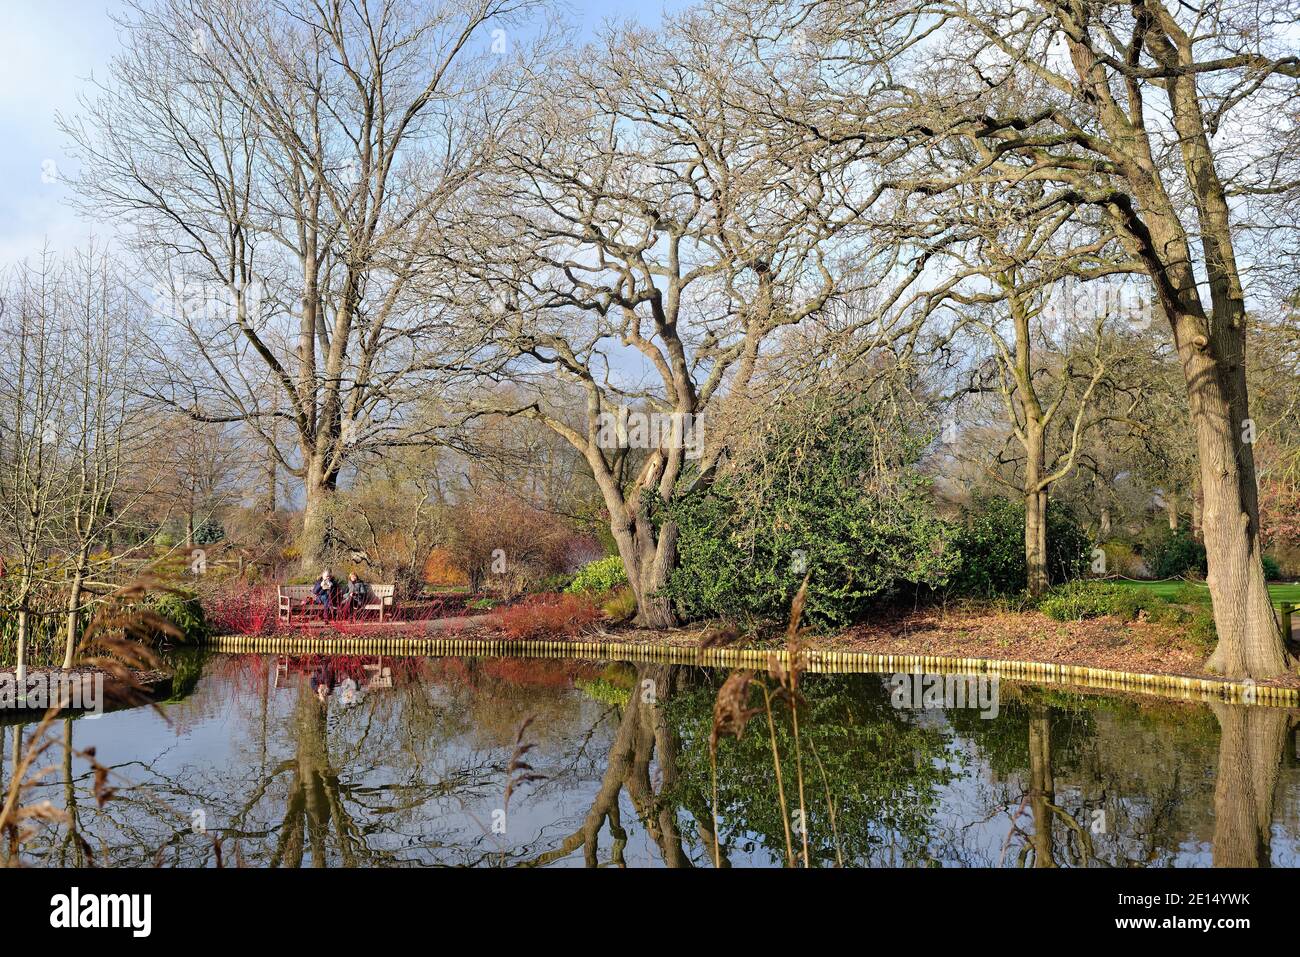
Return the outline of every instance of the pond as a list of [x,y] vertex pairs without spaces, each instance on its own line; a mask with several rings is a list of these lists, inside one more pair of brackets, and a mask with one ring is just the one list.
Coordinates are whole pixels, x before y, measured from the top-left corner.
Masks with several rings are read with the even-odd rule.
[[[796,751],[788,706],[775,703],[771,726],[756,687],[749,702],[758,707],[740,739],[722,738],[717,751],[718,833],[715,841],[709,742],[715,697],[726,672],[689,666],[523,658],[298,657],[211,655],[183,662],[192,679],[178,682],[179,701],[54,723],[43,776],[28,797],[72,809],[80,841],[63,822],[47,825],[22,849],[23,863],[120,866],[257,866],[713,866],[782,866],[789,846],[816,866],[1294,866],[1300,862],[1300,774],[1295,711],[1069,693],[1003,681],[989,700],[921,707],[887,674],[804,674]],[[89,748],[110,772],[111,800],[98,804]],[[4,728],[4,782],[10,781],[17,726]]]

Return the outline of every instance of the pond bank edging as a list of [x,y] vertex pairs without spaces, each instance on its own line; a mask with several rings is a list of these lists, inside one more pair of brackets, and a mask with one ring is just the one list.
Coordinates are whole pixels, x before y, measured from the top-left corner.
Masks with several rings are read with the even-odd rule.
[[[700,648],[688,646],[585,640],[520,640],[431,637],[318,637],[225,635],[210,637],[206,643],[211,650],[230,653],[298,654],[485,655],[541,657],[579,657],[724,667],[766,668],[772,656],[783,665],[789,661],[785,649]],[[803,652],[807,670],[814,672],[873,672],[974,673],[1046,684],[1074,685],[1095,689],[1137,692],[1189,700],[1216,700],[1239,704],[1284,707],[1300,707],[1300,690],[1243,682],[1151,673],[1135,673],[1081,666],[1016,660],[893,654],[808,649]]]

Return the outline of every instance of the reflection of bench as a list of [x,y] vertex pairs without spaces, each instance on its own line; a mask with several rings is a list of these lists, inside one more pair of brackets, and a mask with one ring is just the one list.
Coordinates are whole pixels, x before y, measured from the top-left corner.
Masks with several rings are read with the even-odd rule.
[[[323,616],[324,608],[316,602],[313,591],[314,585],[282,585],[277,587],[278,599],[278,617],[280,621],[287,623],[291,622],[295,613],[309,618]],[[365,603],[361,606],[360,611],[377,611],[380,622],[384,620],[385,608],[389,613],[390,617],[395,604],[395,584],[374,584],[368,585]]]
[[[289,655],[279,655],[276,659],[276,665],[273,683],[274,689],[287,688],[292,689],[298,686],[293,676],[296,672],[300,677],[315,670],[312,656],[305,659],[295,659]],[[389,689],[394,688],[394,680],[390,666],[385,664],[383,656],[376,656],[375,663],[363,663],[362,668],[365,674],[364,682],[361,686],[362,690]]]

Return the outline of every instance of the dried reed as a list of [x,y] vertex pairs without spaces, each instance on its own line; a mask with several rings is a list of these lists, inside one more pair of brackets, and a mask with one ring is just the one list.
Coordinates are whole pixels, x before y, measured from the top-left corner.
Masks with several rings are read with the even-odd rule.
[[[145,580],[127,586],[112,594],[91,620],[76,650],[73,660],[82,665],[95,668],[105,674],[103,706],[132,706],[149,702],[146,688],[138,679],[139,672],[160,670],[161,662],[150,646],[160,634],[181,640],[185,637],[175,625],[155,612],[133,607],[152,590],[174,591]],[[35,768],[38,761],[56,742],[48,730],[69,701],[64,697],[47,709],[25,748],[21,744],[21,730],[16,730],[15,755],[9,785],[0,810],[0,833],[7,841],[9,863],[17,863],[19,847],[35,834],[41,823],[65,823],[76,827],[66,810],[54,807],[49,801],[30,802],[25,799],[53,767]],[[100,807],[113,798],[116,790],[109,785],[109,769],[99,762],[93,747],[75,753],[92,765],[94,798]],[[89,860],[94,860],[90,846],[78,832],[72,835]],[[62,747],[71,745],[60,740]]]

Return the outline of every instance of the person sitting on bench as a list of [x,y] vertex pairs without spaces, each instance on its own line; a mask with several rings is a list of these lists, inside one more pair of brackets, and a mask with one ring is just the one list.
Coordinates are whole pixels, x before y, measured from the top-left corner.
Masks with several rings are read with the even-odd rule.
[[370,588],[355,572],[351,572],[347,583],[344,587],[340,608],[350,615],[355,613],[365,606]]
[[337,586],[328,568],[323,570],[319,579],[313,586],[313,594],[315,602],[320,605],[327,617],[333,609],[335,605]]

